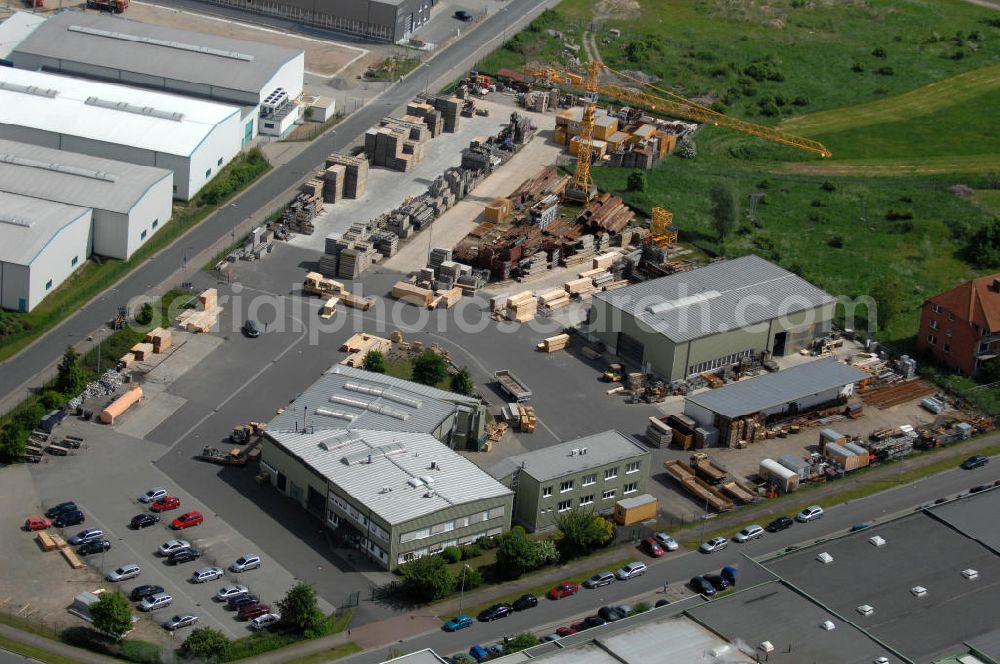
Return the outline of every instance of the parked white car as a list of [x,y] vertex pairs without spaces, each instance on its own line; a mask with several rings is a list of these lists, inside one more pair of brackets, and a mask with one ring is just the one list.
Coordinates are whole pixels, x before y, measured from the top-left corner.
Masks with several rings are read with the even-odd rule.
[[225,601],[231,598],[248,594],[248,587],[241,585],[226,585],[219,590],[215,595],[216,600]]
[[134,578],[140,575],[141,569],[138,564],[131,563],[122,566],[110,572],[106,576],[107,581],[118,582]]
[[153,487],[146,491],[139,499],[142,503],[151,503],[161,498],[165,497],[169,494],[166,489],[162,487]]
[[647,568],[646,564],[642,562],[637,561],[635,562],[630,562],[617,571],[615,575],[618,580],[626,580],[640,576],[641,576],[646,572]]
[[212,566],[208,567],[204,567],[197,570],[192,574],[192,581],[196,583],[202,583],[215,580],[221,578],[224,574],[224,570],[219,567]]
[[279,622],[281,618],[280,614],[274,613],[269,613],[257,617],[250,621],[250,627],[255,630],[259,630]]
[[157,593],[144,599],[139,603],[138,607],[141,611],[148,612],[169,606],[172,602],[172,597],[166,593]]
[[728,543],[727,538],[721,537],[717,537],[703,543],[699,548],[700,552],[710,554],[725,549]]
[[679,546],[675,539],[667,533],[661,532],[656,532],[654,538],[665,551],[673,551],[678,550]]
[[237,573],[259,568],[261,565],[261,560],[259,556],[255,554],[247,554],[242,556],[232,563],[229,568],[232,571]]
[[761,538],[765,533],[763,527],[757,524],[753,524],[742,529],[733,537],[734,541],[741,543]]
[[171,539],[161,545],[158,550],[159,555],[165,557],[177,552],[191,547],[190,542],[180,539]]
[[824,512],[823,508],[817,505],[813,505],[805,508],[795,516],[796,520],[803,523],[815,520],[821,518]]

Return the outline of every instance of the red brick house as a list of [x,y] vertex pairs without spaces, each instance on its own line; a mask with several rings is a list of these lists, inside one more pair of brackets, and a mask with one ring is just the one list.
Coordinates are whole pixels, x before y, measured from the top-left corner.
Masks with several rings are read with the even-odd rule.
[[953,368],[964,375],[971,376],[984,362],[1000,355],[1000,273],[973,280],[929,298],[922,306],[921,320],[917,342],[918,348],[931,353],[939,362]]

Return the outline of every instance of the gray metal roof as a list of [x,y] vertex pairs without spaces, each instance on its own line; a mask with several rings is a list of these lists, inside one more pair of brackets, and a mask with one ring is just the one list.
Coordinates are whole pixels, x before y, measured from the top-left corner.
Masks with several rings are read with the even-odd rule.
[[[996,629],[1000,608],[1000,596],[996,591],[996,581],[1000,576],[1000,556],[979,543],[927,514],[916,513],[860,532],[811,546],[766,563],[767,568],[817,601],[888,644],[911,660],[923,663],[958,652],[966,641]],[[872,606],[875,613],[866,617],[857,613],[856,608],[864,603]],[[977,580],[966,580],[960,572],[971,568],[980,572]],[[822,564],[815,559],[820,552],[827,552],[834,558],[831,564]],[[927,588],[927,595],[918,599],[910,591],[917,585]],[[886,540],[883,546],[873,546],[868,539],[877,535]],[[957,505],[975,511],[975,501],[962,501]],[[996,511],[986,516],[996,528]]]
[[716,389],[712,389],[687,397],[688,402],[696,404],[725,417],[734,418],[752,414],[836,388],[841,388],[870,376],[852,366],[844,365],[831,357],[810,362],[777,372],[739,381]]
[[968,640],[967,644],[976,651],[985,655],[996,661],[1000,661],[1000,628]]
[[952,526],[957,530],[991,548],[1000,555],[1000,522],[997,517],[1000,513],[1000,486],[985,492],[967,495],[958,501],[930,508],[931,513],[937,518]]
[[751,255],[735,259],[717,262],[700,268],[597,294],[595,298],[635,317],[636,322],[679,343],[710,335],[766,322],[781,316],[812,309],[835,301],[833,297],[794,274],[757,256]]
[[466,459],[429,434],[363,430],[302,432],[275,430],[269,425],[267,435],[360,504],[389,524],[398,524],[457,505],[508,495],[512,492]]
[[42,250],[61,230],[90,215],[89,209],[57,203],[24,196],[0,192],[0,261],[21,265],[29,265]]
[[[258,94],[284,64],[303,54],[301,50],[153,25],[92,12],[66,11],[51,17],[27,36],[13,51],[11,58],[16,64],[18,54],[29,54],[183,81],[210,85]],[[173,44],[157,44],[142,39],[150,39]]]
[[11,51],[36,28],[46,20],[44,16],[26,11],[14,11],[9,17],[0,23],[0,59],[7,59]]
[[433,432],[460,405],[477,406],[479,402],[472,398],[384,375],[338,364],[330,369],[293,401],[282,414],[275,417],[268,426],[273,429],[293,430],[304,426],[302,415],[306,414],[306,424],[315,430],[360,429],[423,433]]
[[127,214],[157,182],[172,178],[172,173],[166,169],[131,164],[33,145],[0,139],[0,191],[73,205]]
[[[695,607],[687,612],[697,621],[731,641],[738,641],[761,654],[763,662],[763,651],[757,650],[762,641],[770,641],[775,649],[766,657],[770,664],[870,664],[879,656],[887,656],[894,662],[899,660],[863,632],[797,594],[779,582],[769,582],[745,589],[730,596]],[[836,629],[829,631],[822,629],[819,625],[828,620],[834,623]],[[850,619],[859,617],[856,612]]]
[[[516,468],[521,467],[523,472],[541,482],[599,467],[612,463],[650,454],[649,449],[617,431],[609,430],[524,454],[509,457],[498,463],[488,470],[491,475],[499,479],[510,475]],[[619,473],[624,474],[624,468]]]

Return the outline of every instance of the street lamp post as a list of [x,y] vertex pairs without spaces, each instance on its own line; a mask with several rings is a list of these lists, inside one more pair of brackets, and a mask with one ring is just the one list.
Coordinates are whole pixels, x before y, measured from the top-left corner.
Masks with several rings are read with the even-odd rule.
[[424,66],[425,70],[425,82],[424,91],[425,95],[428,91],[429,87],[430,68],[430,64],[425,62],[423,66]]
[[506,42],[506,32],[507,32],[509,16],[507,7],[503,7],[501,11],[503,12],[503,31],[501,45],[500,43],[501,49]]
[[469,568],[469,564],[464,564],[463,566],[461,582],[460,593],[460,597],[458,609],[458,614],[461,615],[462,613],[462,607],[464,596],[464,592],[465,576],[466,572]]

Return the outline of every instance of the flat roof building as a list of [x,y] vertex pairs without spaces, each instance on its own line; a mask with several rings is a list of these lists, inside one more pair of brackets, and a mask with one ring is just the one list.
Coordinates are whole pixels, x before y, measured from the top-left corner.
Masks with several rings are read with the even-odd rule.
[[236,8],[249,12],[288,19],[381,42],[398,42],[408,38],[430,19],[432,7],[437,4],[437,0],[261,0],[251,3],[243,0],[201,0],[213,4]]
[[94,253],[102,256],[126,260],[168,221],[172,212],[172,173],[164,169],[137,165],[24,143],[0,139],[0,191],[32,198],[91,209],[93,222],[92,243],[84,256]]
[[276,88],[283,88],[293,100],[301,94],[303,82],[304,51],[255,41],[242,40],[149,24],[93,12],[77,12],[67,11],[53,16],[38,26],[13,49],[10,58],[17,68],[44,71],[158,90],[181,95],[201,97],[227,104],[258,105]]
[[465,420],[458,413],[474,400],[402,380],[337,364],[268,424],[262,444],[261,466],[270,476],[271,484],[335,530],[347,545],[357,547],[388,569],[421,556],[504,532],[510,527],[513,492],[447,446]]
[[587,335],[605,344],[627,363],[670,380],[684,379],[692,375],[725,367],[766,354],[781,356],[796,352],[830,330],[836,299],[794,274],[759,257],[753,255],[709,264],[700,268],[593,295]]
[[0,308],[24,312],[30,311],[49,293],[65,280],[87,258],[91,241],[91,210],[8,193],[0,192]]
[[11,65],[10,55],[14,48],[46,20],[45,16],[25,11],[14,11],[9,17],[0,23],[0,65]]
[[531,531],[554,529],[559,513],[579,508],[609,514],[620,500],[645,494],[650,473],[651,457],[649,449],[617,431],[610,430],[501,460],[488,470],[491,475],[508,487],[516,487],[513,519]]
[[173,197],[189,200],[241,150],[241,111],[237,107],[129,87],[0,66],[0,138],[169,170],[173,173]]

